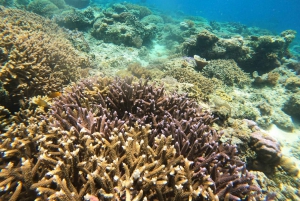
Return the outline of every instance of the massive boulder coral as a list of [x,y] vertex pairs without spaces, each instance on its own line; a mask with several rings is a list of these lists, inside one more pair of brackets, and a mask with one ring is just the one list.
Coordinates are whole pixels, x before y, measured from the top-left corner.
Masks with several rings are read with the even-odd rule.
[[251,36],[246,38],[238,37],[232,37],[228,39],[219,37],[212,33],[206,30],[205,30],[195,35],[193,35],[182,44],[182,51],[189,56],[198,55],[208,60],[215,59],[234,59],[241,68],[248,72],[258,71],[260,73],[265,73],[279,66],[284,56],[290,57],[290,54],[288,50],[288,46],[295,37],[296,31],[288,30],[281,33],[281,36],[263,35],[265,36]]
[[96,196],[102,200],[110,200],[114,197],[120,200],[165,200],[169,199],[180,200],[238,200],[242,199],[251,200],[258,196],[260,189],[251,183],[253,178],[247,171],[244,163],[239,160],[235,146],[227,144],[220,144],[219,139],[221,134],[209,126],[214,120],[210,113],[201,110],[197,104],[184,96],[175,95],[165,97],[163,88],[151,86],[145,82],[133,83],[131,79],[113,81],[109,79],[99,81],[90,79],[70,88],[68,93],[58,98],[53,104],[52,110],[47,114],[30,118],[22,124],[13,124],[7,132],[0,135],[0,151],[3,156],[0,160],[1,171],[0,176],[1,198],[17,200],[21,196],[26,200],[32,200],[36,198],[43,200],[49,198],[57,200],[80,200],[84,197],[88,199]]
[[[26,98],[36,95],[45,95],[50,92],[61,90],[63,85],[79,79],[83,68],[88,68],[90,65],[88,58],[84,55],[80,56],[79,52],[75,50],[70,42],[65,38],[65,34],[57,25],[34,14],[16,9],[2,9],[1,15],[2,19],[0,23],[0,36],[2,39],[0,42],[0,59],[1,63],[0,80],[2,81],[4,89],[8,92],[13,103],[18,104],[19,99]],[[43,26],[47,22],[47,27]],[[26,18],[23,17],[25,14]]]

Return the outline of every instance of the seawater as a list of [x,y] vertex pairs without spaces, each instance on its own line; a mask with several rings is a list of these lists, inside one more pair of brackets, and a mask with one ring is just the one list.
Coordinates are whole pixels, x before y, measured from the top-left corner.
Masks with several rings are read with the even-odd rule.
[[[300,33],[300,11],[299,13],[300,4],[300,0],[226,0],[174,0],[132,0],[127,2],[134,3],[156,8],[158,8],[167,12],[181,12],[186,15],[196,16],[200,16],[210,20],[232,22],[238,22],[250,26],[256,26],[261,28],[268,29],[276,33],[279,33],[287,29],[292,29]],[[111,0],[111,1],[94,0],[95,3],[108,3],[125,2],[123,1]]]

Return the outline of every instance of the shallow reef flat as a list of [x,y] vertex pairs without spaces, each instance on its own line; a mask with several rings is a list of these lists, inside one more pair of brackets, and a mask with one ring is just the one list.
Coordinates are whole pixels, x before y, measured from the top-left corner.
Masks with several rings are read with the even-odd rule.
[[34,1],[0,1],[0,25],[0,138],[0,200],[81,200],[100,201],[123,200],[187,200],[192,201],[217,200],[283,200],[300,200],[299,146],[300,142],[299,110],[300,106],[299,76],[300,44],[293,29],[278,34],[256,27],[248,27],[239,23],[210,21],[198,16],[189,16],[182,13],[167,13],[142,4],[75,1],[32,0]]

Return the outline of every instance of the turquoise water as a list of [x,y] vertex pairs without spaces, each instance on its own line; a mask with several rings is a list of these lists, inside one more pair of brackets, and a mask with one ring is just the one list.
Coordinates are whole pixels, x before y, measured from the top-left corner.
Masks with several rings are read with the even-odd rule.
[[[170,12],[182,12],[187,15],[201,16],[209,20],[237,22],[250,26],[256,26],[268,29],[277,33],[279,33],[287,29],[293,29],[300,33],[300,14],[299,10],[300,6],[300,1],[296,0],[242,0],[244,1],[236,0],[212,0],[208,1],[200,0],[188,0],[184,1],[180,0],[139,0],[126,1],[143,5],[154,7]],[[109,2],[119,2],[117,1],[106,1]],[[101,0],[97,2],[106,2]]]
[[155,0],[153,1],[148,1],[163,8],[168,9],[176,9],[181,10],[187,14],[192,15],[199,15],[206,18],[210,20],[223,21],[230,21],[239,22],[251,26],[258,26],[279,32],[280,32],[286,29],[294,29],[300,31],[300,14],[299,10],[300,6],[300,2],[296,0],[245,0],[241,1],[237,0],[221,0],[199,1],[195,0],[185,1],[184,2],[179,0],[171,1],[161,1]]

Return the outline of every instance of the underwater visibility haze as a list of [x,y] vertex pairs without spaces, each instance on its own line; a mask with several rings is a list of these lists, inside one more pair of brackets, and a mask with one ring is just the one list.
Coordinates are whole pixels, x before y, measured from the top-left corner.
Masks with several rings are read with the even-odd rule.
[[148,4],[156,6],[156,7],[170,11],[181,11],[188,15],[196,15],[201,16],[210,20],[239,22],[248,26],[258,26],[276,32],[280,32],[287,29],[293,29],[299,32],[300,30],[300,25],[299,21],[300,17],[299,8],[299,1],[295,0],[277,0],[273,1],[269,0],[246,0],[242,1],[236,0],[213,0],[209,1],[199,0],[189,0],[185,1],[177,0],[172,1],[170,0],[163,1],[155,0],[147,1]]
[[112,1],[102,0],[0,0],[0,201],[84,201],[276,201],[300,201],[300,41],[298,35],[300,31],[299,14],[300,2],[293,0],[258,1],[216,0],[208,1],[152,0]]

